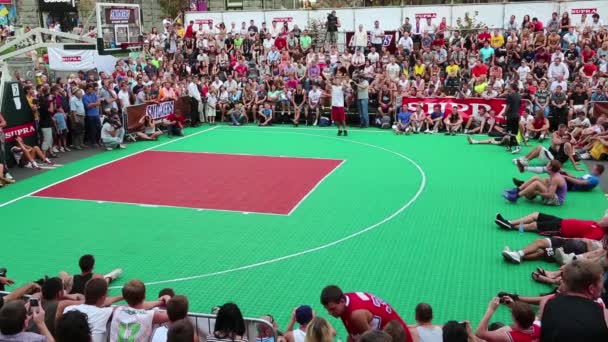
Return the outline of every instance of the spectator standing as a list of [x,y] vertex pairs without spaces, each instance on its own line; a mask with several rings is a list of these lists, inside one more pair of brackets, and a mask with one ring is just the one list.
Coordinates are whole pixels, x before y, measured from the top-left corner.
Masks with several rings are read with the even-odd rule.
[[377,51],[380,51],[383,45],[384,35],[384,30],[380,28],[380,25],[378,20],[374,21],[374,26],[370,33],[371,33],[371,44],[375,47]]
[[340,28],[340,23],[339,19],[336,15],[336,11],[334,10],[327,16],[326,29],[326,42],[330,44],[335,44],[337,41],[337,33],[339,26]]
[[70,116],[72,139],[72,147],[79,150],[87,146],[84,143],[84,138],[85,122],[86,112],[85,107],[82,100],[84,93],[82,89],[76,88],[72,88],[72,95],[70,98]]
[[247,340],[245,335],[246,331],[245,327],[245,323],[241,312],[237,305],[233,303],[226,303],[218,310],[213,333],[207,336],[207,342],[246,342]]
[[505,115],[507,120],[506,127],[507,132],[510,136],[510,142],[509,147],[516,146],[515,153],[520,150],[516,137],[518,133],[519,127],[519,121],[521,102],[521,96],[519,92],[517,84],[511,84],[508,94],[506,98],[506,103],[507,107],[505,110]]
[[101,102],[98,98],[94,84],[90,83],[86,87],[86,94],[83,96],[82,101],[85,108],[85,132],[88,139],[91,144],[96,147],[99,147],[99,141],[101,129],[101,125],[99,109]]
[[357,51],[362,51],[362,52],[367,48],[368,44],[368,33],[364,30],[363,25],[360,24],[357,31],[353,34],[353,39],[352,46],[354,46],[356,52]]

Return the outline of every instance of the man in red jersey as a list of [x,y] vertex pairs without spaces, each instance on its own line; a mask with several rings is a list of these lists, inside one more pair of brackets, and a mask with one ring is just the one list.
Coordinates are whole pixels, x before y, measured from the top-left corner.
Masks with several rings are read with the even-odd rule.
[[397,320],[404,330],[406,338],[405,341],[413,341],[408,327],[399,315],[390,305],[379,298],[369,293],[359,292],[343,293],[341,289],[333,284],[324,288],[321,294],[321,302],[330,315],[341,319],[349,335],[349,342],[357,341],[362,334],[371,330],[382,330],[390,321]]

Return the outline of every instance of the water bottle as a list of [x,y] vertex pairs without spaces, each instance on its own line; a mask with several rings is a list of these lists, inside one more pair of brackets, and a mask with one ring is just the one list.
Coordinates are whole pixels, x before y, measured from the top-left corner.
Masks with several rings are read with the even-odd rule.
[[519,228],[519,233],[522,234],[523,234],[525,230],[524,228],[524,224],[522,223],[520,223]]

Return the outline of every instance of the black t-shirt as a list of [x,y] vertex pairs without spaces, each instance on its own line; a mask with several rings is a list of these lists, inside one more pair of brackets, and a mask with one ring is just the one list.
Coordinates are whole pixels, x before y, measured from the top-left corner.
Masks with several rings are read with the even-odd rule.
[[83,276],[81,275],[74,275],[73,278],[73,283],[72,288],[70,294],[84,294],[84,291],[86,283],[92,278],[93,275],[94,274],[90,273]]
[[597,303],[589,299],[577,296],[559,295],[548,301],[545,306],[541,323],[541,342],[571,342],[575,341],[596,342],[603,342],[608,341],[608,328],[604,319],[603,308]]
[[537,78],[541,78],[546,75],[545,74],[547,70],[546,64],[542,66],[538,65],[534,67],[533,72]]
[[506,99],[506,103],[508,106],[508,110],[506,114],[507,119],[519,118],[519,115],[521,103],[521,95],[516,92],[512,92],[507,95]]
[[584,105],[586,100],[588,100],[588,97],[586,93],[584,92],[580,94],[579,94],[575,92],[570,96],[570,100],[572,100],[574,105]]
[[573,50],[566,50],[568,51],[564,52],[564,56],[566,60],[575,61],[576,61],[579,55],[577,50],[571,51]]
[[40,105],[39,108],[39,112],[40,116],[39,120],[39,124],[41,128],[49,128],[53,127],[53,123],[52,116],[48,109],[49,107],[49,103],[48,99],[41,96],[39,100]]

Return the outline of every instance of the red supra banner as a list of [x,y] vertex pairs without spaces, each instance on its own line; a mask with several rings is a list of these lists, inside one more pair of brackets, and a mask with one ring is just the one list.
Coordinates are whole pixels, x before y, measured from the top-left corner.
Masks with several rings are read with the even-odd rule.
[[416,13],[415,16],[417,18],[435,18],[437,17],[437,13]]
[[[424,112],[431,113],[435,105],[437,104],[441,106],[441,111],[444,113],[450,109],[452,105],[456,105],[460,113],[466,118],[478,111],[480,107],[484,107],[487,111],[494,110],[499,116],[503,116],[506,108],[506,100],[499,98],[487,100],[479,98],[470,98],[462,99],[446,97],[448,98],[420,98],[404,97],[402,103],[408,106],[408,110],[415,111],[417,104],[422,104]],[[522,99],[521,113],[525,109],[528,102]]]
[[571,10],[572,14],[593,14],[597,13],[597,8],[574,8]]
[[33,122],[28,123],[16,126],[4,128],[4,132],[6,137],[6,142],[10,142],[14,140],[17,136],[24,138],[34,135],[36,132],[35,127]]

